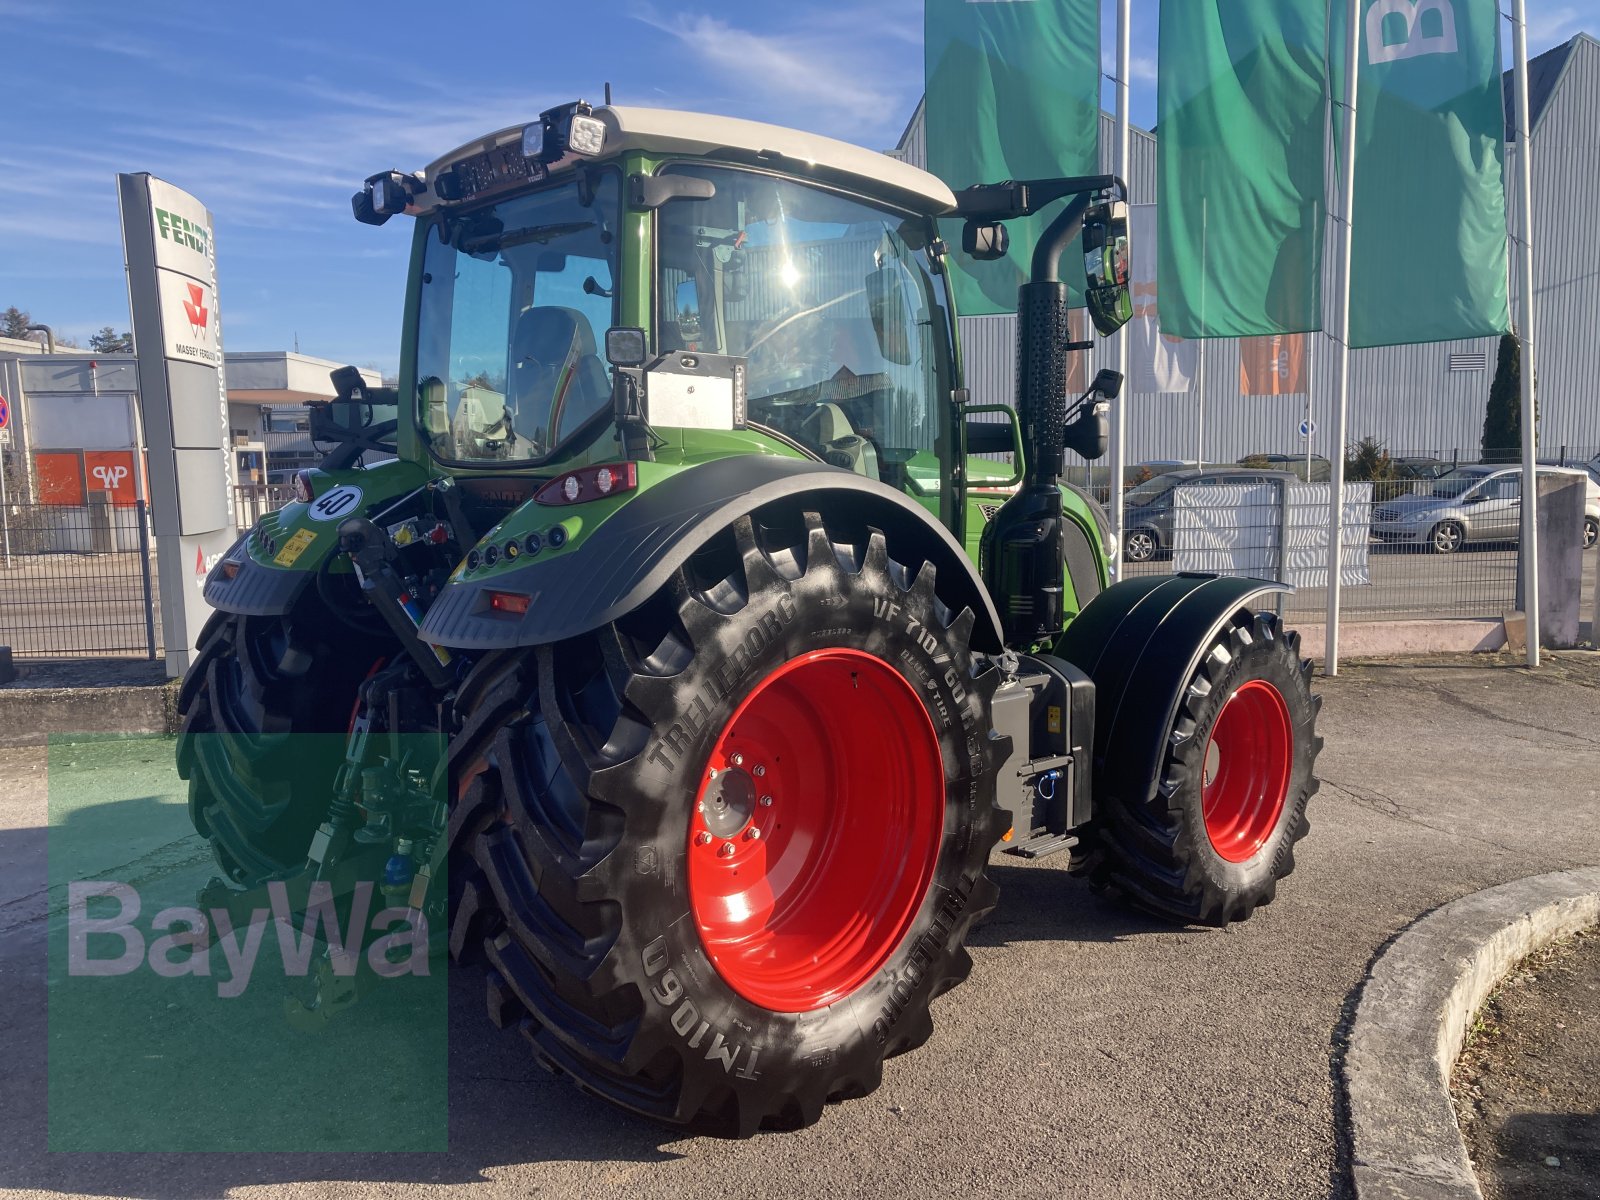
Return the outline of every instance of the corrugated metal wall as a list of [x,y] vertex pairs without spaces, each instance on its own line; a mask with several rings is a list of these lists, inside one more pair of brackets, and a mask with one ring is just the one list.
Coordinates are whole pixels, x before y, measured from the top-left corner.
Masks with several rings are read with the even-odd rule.
[[[1535,135],[1536,279],[1541,454],[1556,454],[1564,446],[1600,451],[1600,213],[1595,202],[1600,160],[1600,46],[1582,39]],[[1352,351],[1349,422],[1350,441],[1376,436],[1393,454],[1476,457],[1497,349],[1496,338]],[[1252,453],[1306,453],[1299,429],[1308,412],[1306,397],[1241,397],[1237,342],[1217,340],[1205,342],[1202,381],[1195,394],[1126,393],[1119,405],[1128,423],[1128,460],[1175,459],[1231,461]],[[961,318],[967,384],[980,402],[1011,401],[1014,385],[1014,317]],[[1311,338],[1311,452],[1330,456],[1333,421],[1333,342],[1324,334]],[[1132,137],[1129,183],[1133,203],[1155,202],[1155,137],[1137,128]],[[920,105],[895,156],[922,167],[927,162]],[[1333,232],[1329,223],[1324,325],[1333,325]],[[1115,122],[1101,114],[1101,170],[1110,171]],[[1486,369],[1451,371],[1451,354],[1485,355]],[[1109,348],[1102,343],[1091,353],[1090,372],[1110,362]]]

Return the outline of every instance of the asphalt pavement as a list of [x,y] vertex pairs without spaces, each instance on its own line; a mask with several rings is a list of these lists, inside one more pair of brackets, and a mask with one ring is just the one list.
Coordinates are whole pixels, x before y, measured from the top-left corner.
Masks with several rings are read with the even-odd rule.
[[[1600,862],[1600,655],[1553,655],[1537,673],[1483,655],[1352,666],[1324,681],[1322,785],[1294,876],[1253,920],[1225,931],[1174,928],[1097,900],[1055,860],[994,859],[1002,904],[974,937],[971,981],[934,1004],[935,1035],[923,1049],[889,1063],[881,1090],[830,1110],[814,1128],[735,1143],[685,1137],[615,1112],[537,1069],[516,1038],[486,1023],[479,979],[459,971],[449,986],[449,1150],[436,1153],[97,1154],[46,1152],[45,912],[60,900],[46,889],[44,751],[0,750],[0,1056],[0,1186],[15,1194],[163,1197],[532,1195],[817,1196],[857,1195],[1310,1197],[1347,1194],[1336,1071],[1341,1041],[1365,967],[1388,939],[1422,913],[1470,891],[1529,875]],[[142,845],[131,829],[126,860],[174,895],[208,873],[198,840]],[[363,1101],[359,1074],[343,1094],[303,1096],[307,1120],[332,1121]]]

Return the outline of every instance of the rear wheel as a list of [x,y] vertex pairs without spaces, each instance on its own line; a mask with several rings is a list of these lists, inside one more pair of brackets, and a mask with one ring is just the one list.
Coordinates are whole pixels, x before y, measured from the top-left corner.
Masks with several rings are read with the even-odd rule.
[[343,758],[342,738],[335,736],[347,732],[360,681],[384,653],[383,643],[337,625],[310,599],[288,617],[215,613],[202,631],[196,657],[183,682],[178,704],[182,722],[177,755],[179,775],[188,780],[189,815],[197,831],[210,840],[219,865],[231,883],[250,885],[304,863],[311,837],[327,810],[333,778]]
[[1592,517],[1585,517],[1584,523],[1583,546],[1585,550],[1592,548],[1600,539],[1600,521]]
[[1167,749],[1158,779],[1139,778],[1121,762],[1103,762],[1097,775],[1096,817],[1084,839],[1084,855],[1077,864],[1097,889],[1165,916],[1216,926],[1243,919],[1275,897],[1277,882],[1294,869],[1293,847],[1309,830],[1305,807],[1318,786],[1312,770],[1322,742],[1313,729],[1320,701],[1309,692],[1310,662],[1299,660],[1297,634],[1283,632],[1273,614],[1243,615],[1214,638],[1184,692],[1165,742]]
[[617,1105],[671,1123],[733,1136],[815,1122],[827,1101],[866,1094],[879,1084],[884,1058],[919,1045],[930,1035],[929,1001],[967,976],[966,931],[997,897],[984,865],[1008,818],[993,803],[998,756],[1005,746],[988,724],[996,671],[975,672],[969,641],[973,614],[945,607],[930,564],[914,570],[894,560],[880,532],[830,530],[814,517],[764,526],[745,519],[677,574],[646,607],[592,635],[483,661],[457,701],[463,727],[452,743],[452,953],[487,960],[490,1016],[521,1031],[542,1062]]

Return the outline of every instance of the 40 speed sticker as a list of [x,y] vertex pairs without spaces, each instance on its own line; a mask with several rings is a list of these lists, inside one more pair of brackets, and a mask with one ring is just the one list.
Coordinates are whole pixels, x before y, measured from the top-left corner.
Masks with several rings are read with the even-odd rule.
[[350,485],[340,485],[319,497],[308,506],[308,515],[312,520],[322,522],[336,520],[353,514],[359,507],[363,494],[361,487]]

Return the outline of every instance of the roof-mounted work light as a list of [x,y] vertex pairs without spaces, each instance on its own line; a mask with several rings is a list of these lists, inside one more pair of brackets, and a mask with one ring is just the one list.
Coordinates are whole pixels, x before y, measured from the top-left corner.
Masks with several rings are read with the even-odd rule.
[[373,225],[382,225],[391,217],[403,213],[417,194],[426,186],[419,175],[407,175],[394,170],[374,174],[366,180],[362,190],[352,197],[352,206],[356,220]]
[[571,104],[555,107],[541,114],[539,121],[525,126],[523,134],[523,153],[525,157],[553,164],[569,152],[586,157],[595,157],[603,152],[606,134],[605,124],[592,114],[592,106],[581,100]]

